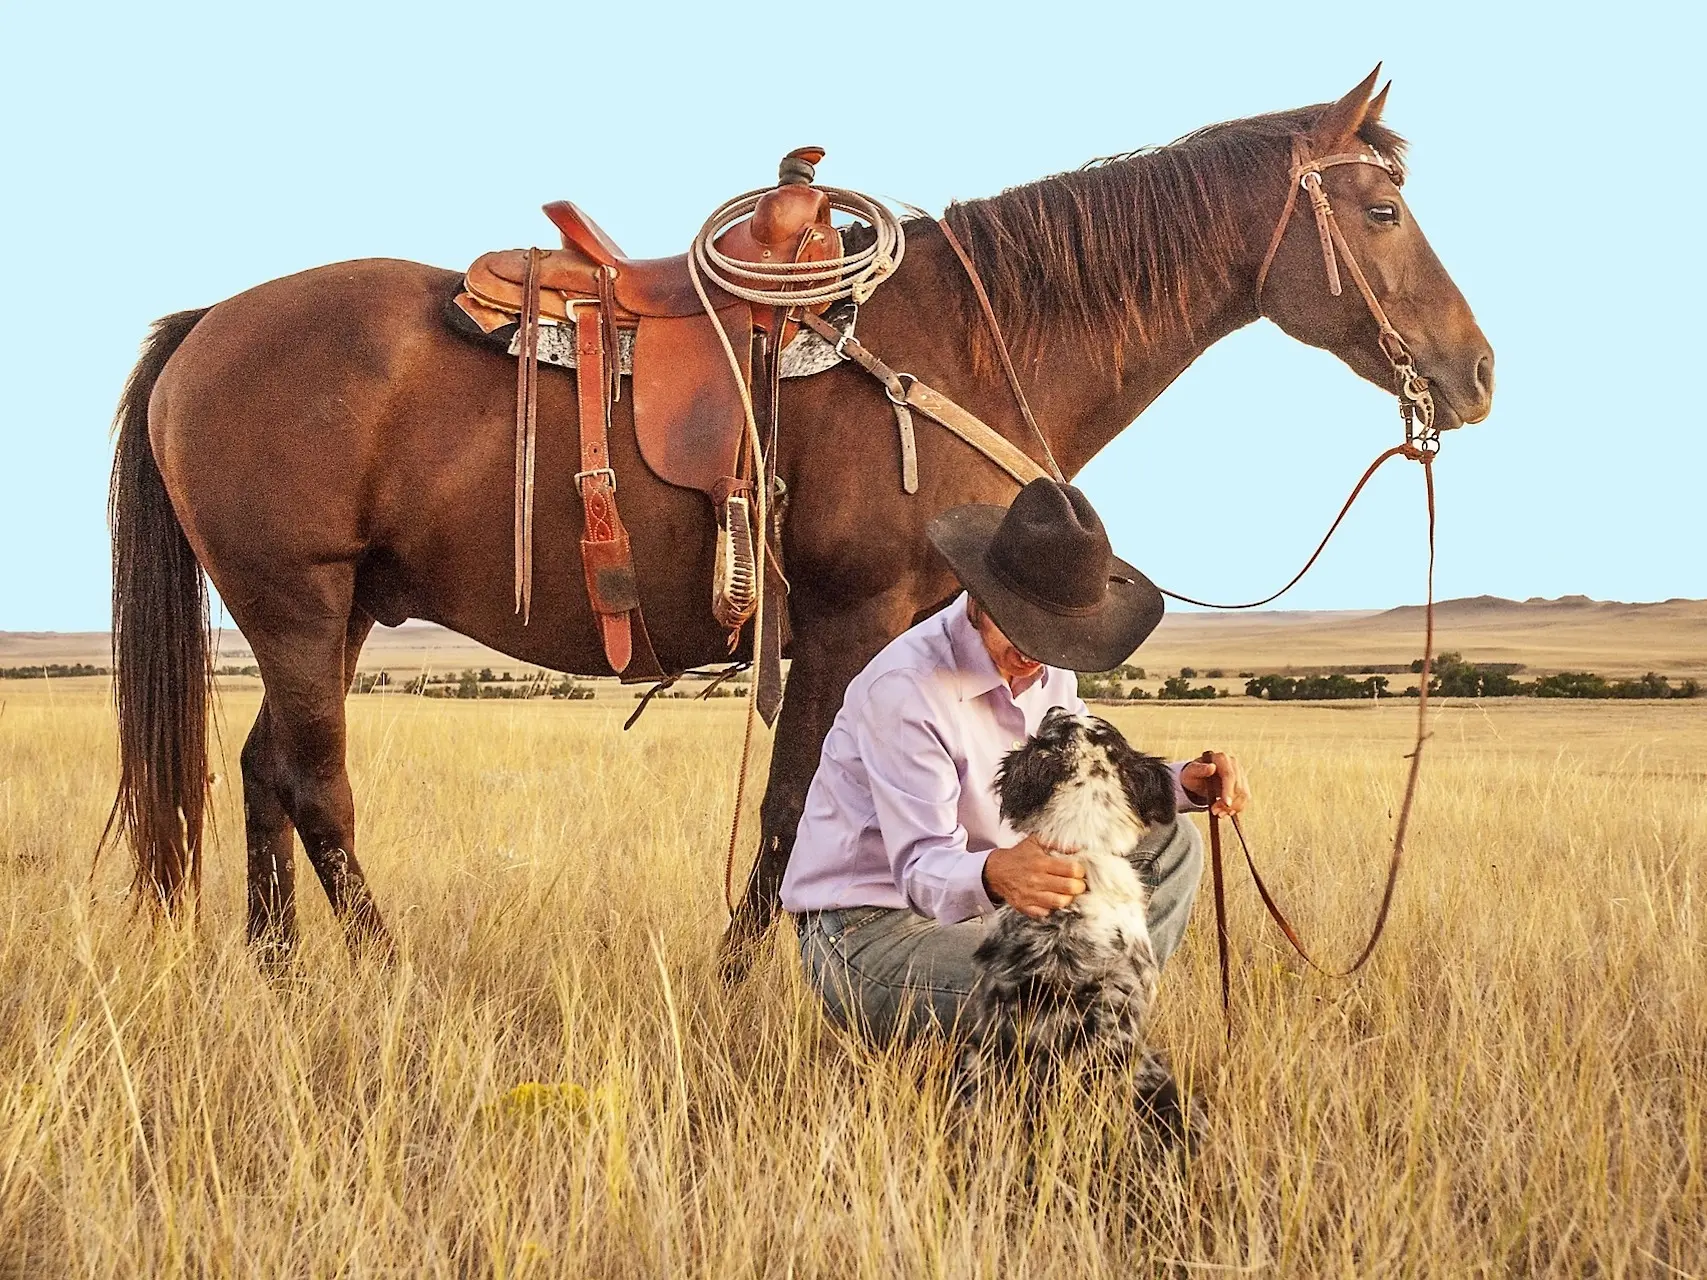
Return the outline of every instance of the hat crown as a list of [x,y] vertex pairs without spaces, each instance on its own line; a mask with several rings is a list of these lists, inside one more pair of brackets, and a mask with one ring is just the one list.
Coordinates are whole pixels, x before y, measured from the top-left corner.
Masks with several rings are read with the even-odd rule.
[[1086,497],[1076,488],[1045,477],[1031,481],[1017,494],[991,539],[984,557],[989,570],[1015,593],[1040,608],[1068,617],[1096,612],[1106,601],[1113,562],[1112,546],[1102,523]]

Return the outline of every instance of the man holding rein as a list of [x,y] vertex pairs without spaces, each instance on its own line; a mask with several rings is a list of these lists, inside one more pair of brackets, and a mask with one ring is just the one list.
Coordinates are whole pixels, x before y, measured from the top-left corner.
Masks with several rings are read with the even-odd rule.
[[[967,592],[891,642],[850,685],[810,788],[782,891],[783,906],[798,917],[805,973],[832,1019],[882,1042],[951,1027],[972,989],[974,952],[996,907],[1003,903],[1038,919],[1085,892],[1084,868],[1068,850],[1053,850],[1003,823],[994,787],[997,766],[1056,707],[1084,715],[1075,672],[1109,670],[1123,662],[1162,619],[1162,596],[1145,576],[1114,556],[1100,520],[1078,489],[1041,478],[1024,487],[1009,508],[977,505],[954,508],[932,523],[928,534]],[[1202,870],[1201,836],[1188,820],[1152,830],[1129,856],[1152,896],[1147,918],[1158,963],[1165,962],[1183,936]],[[1206,759],[1174,765],[1180,809],[1239,813],[1250,799],[1245,776],[1233,756],[1212,751]]]

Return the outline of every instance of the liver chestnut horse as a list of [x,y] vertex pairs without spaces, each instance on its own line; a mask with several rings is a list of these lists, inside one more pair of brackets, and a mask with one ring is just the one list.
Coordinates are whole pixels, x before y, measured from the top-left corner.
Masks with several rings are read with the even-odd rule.
[[[205,799],[209,652],[204,569],[254,650],[265,698],[241,754],[248,860],[248,937],[269,959],[288,954],[296,934],[293,829],[351,940],[387,938],[357,857],[353,801],[345,760],[345,694],[371,625],[430,619],[523,661],[589,676],[608,673],[578,564],[581,515],[574,496],[576,392],[570,371],[540,375],[535,590],[531,626],[516,617],[511,590],[514,362],[452,333],[443,317],[457,274],[408,262],[369,259],[314,269],[157,322],[121,399],[112,490],[115,661],[122,772],[113,824],[134,850],[138,889],[169,911],[198,880]],[[1374,75],[1335,103],[1210,126],[1179,141],[951,207],[948,217],[986,283],[1036,414],[1066,475],[1074,475],[1211,344],[1262,315],[1383,387],[1392,383],[1368,310],[1355,290],[1330,294],[1311,217],[1293,217],[1258,304],[1255,279],[1284,202],[1295,139],[1316,156],[1373,146],[1395,166],[1341,165],[1325,177],[1347,239],[1434,390],[1440,427],[1482,420],[1491,408],[1492,354],[1467,305],[1412,219],[1398,187],[1404,142],[1381,123]],[[724,945],[725,974],[737,978],[775,917],[779,884],[823,739],[850,680],[884,644],[956,590],[922,533],[929,519],[957,503],[1009,501],[1013,482],[946,432],[920,421],[918,493],[901,491],[893,417],[877,382],[848,365],[784,384],[777,466],[791,496],[781,540],[789,580],[792,666],[762,810],[759,854]],[[954,398],[1036,458],[1041,456],[1001,378],[971,286],[934,223],[913,222],[903,268],[862,308],[859,335],[871,350]],[[715,534],[708,500],[653,478],[637,453],[624,396],[611,439],[648,627],[666,670],[722,660],[726,643],[707,606]]]

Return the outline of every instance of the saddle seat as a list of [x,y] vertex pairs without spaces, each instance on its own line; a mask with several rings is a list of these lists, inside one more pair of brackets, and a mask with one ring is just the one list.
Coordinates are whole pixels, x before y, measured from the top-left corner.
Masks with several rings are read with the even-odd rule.
[[[657,259],[630,259],[600,260],[566,237],[563,248],[540,251],[538,267],[541,292],[540,315],[548,320],[567,321],[574,306],[598,301],[600,272],[612,272],[617,324],[634,328],[643,317],[678,318],[703,315],[703,306],[692,285],[686,255]],[[480,302],[505,314],[501,323],[512,323],[520,311],[525,284],[527,249],[488,251],[467,268],[465,288]],[[707,294],[719,311],[739,301],[707,281]]]
[[[752,334],[763,333],[772,356],[791,340],[798,323],[785,319],[781,334],[771,334],[773,309],[749,304],[701,277],[718,319],[708,316],[693,284],[686,255],[655,259],[632,259],[579,207],[564,199],[544,206],[561,235],[563,247],[538,253],[539,315],[544,322],[599,321],[601,275],[607,277],[613,324],[632,331],[632,414],[640,451],[650,470],[670,484],[701,491],[720,503],[740,473],[745,411],[717,330],[719,323],[734,345],[744,380],[751,380]],[[777,185],[758,200],[752,214],[722,233],[714,243],[721,253],[739,262],[822,261],[840,255],[840,236],[832,226],[829,196],[811,185],[821,148],[801,148],[783,159]],[[523,307],[529,250],[512,249],[485,253],[468,268],[456,306],[488,335],[517,322]]]
[[[675,318],[703,315],[704,307],[694,288],[686,254],[656,259],[629,259],[611,237],[572,201],[560,200],[544,205],[544,211],[560,233],[562,248],[544,251],[538,263],[542,317],[567,321],[573,308],[599,298],[599,274],[611,274],[618,325],[633,327],[644,317]],[[839,253],[840,239],[832,227],[829,197],[810,185],[810,167],[803,181],[789,179],[790,160],[815,166],[824,153],[818,148],[802,148],[784,160],[784,180],[761,198],[751,216],[728,229],[714,241],[717,249],[732,260],[758,263],[824,261]],[[519,314],[526,280],[527,250],[514,249],[485,253],[468,268],[466,286],[478,301],[501,312]],[[719,312],[740,302],[701,275],[708,297]],[[764,308],[754,308],[753,326],[768,332],[771,318]]]

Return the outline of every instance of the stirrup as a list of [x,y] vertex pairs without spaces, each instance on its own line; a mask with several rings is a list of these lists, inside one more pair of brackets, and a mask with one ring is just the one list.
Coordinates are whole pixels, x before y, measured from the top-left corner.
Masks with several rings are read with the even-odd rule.
[[712,610],[719,624],[734,634],[752,617],[757,605],[757,581],[755,551],[749,498],[739,495],[732,495],[723,502],[718,531],[713,579]]

